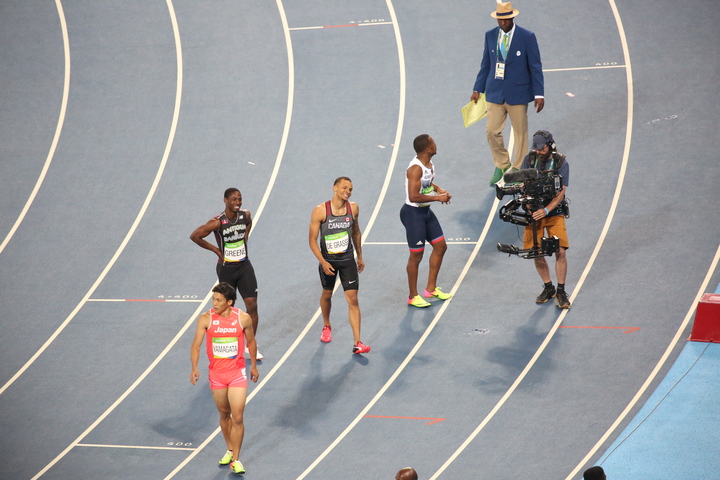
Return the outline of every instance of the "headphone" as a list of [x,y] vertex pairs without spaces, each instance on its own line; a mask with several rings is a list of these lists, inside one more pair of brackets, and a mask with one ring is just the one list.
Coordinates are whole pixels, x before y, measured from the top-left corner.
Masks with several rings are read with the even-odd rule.
[[533,137],[537,135],[541,135],[546,141],[546,145],[548,145],[552,151],[556,151],[556,144],[551,133],[545,130],[537,130],[533,135]]

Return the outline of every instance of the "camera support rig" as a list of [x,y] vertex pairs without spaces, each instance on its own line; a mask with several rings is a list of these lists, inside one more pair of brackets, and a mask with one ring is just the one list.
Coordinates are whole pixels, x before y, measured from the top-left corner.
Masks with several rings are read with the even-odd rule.
[[532,212],[542,208],[562,189],[562,177],[556,174],[552,175],[543,175],[537,169],[531,168],[505,174],[504,179],[507,185],[502,187],[496,185],[496,197],[500,200],[506,195],[514,195],[513,199],[500,208],[499,215],[501,220],[518,225],[532,226],[533,242],[533,247],[528,249],[522,249],[510,244],[497,243],[498,251],[528,259],[550,256],[560,250],[558,237],[544,237],[538,240],[537,222],[533,219]]

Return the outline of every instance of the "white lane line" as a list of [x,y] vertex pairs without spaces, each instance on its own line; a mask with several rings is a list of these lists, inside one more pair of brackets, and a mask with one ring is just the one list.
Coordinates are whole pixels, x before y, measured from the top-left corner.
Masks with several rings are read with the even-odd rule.
[[162,450],[185,450],[183,451],[193,450],[193,447],[169,447],[147,446],[118,445],[92,444],[79,443],[75,445],[78,447],[107,448],[126,449],[139,449]]
[[[401,38],[392,6],[391,0],[386,0],[394,21],[399,60],[400,92],[398,120],[393,150],[386,174],[385,180],[373,212],[369,220],[361,241],[363,245],[372,228],[387,192],[394,167],[398,155],[400,142],[404,123],[406,86],[405,64]],[[297,338],[280,359],[247,397],[246,404],[250,402],[254,397],[274,375],[281,367],[305,337],[321,314],[319,307]],[[194,452],[163,479],[168,480],[173,477],[217,436],[221,431],[218,426],[197,448]],[[292,56],[292,45],[286,16],[281,0],[276,0],[285,32],[289,56]],[[339,285],[337,283],[333,292],[337,291]]]
[[104,279],[122,253],[129,242],[142,219],[152,199],[162,177],[171,149],[175,135],[179,116],[182,90],[182,58],[180,50],[179,37],[177,37],[177,81],[175,105],[170,129],[164,153],[154,180],[143,204],[128,232],[113,256],[99,276],[83,298],[64,321],[47,340],[21,368],[0,390],[0,395],[21,376],[52,343],[81,309]]
[[24,219],[36,196],[45,178],[50,165],[54,156],[64,123],[69,95],[70,73],[70,55],[68,31],[61,0],[55,0],[61,27],[65,64],[63,90],[61,105],[57,126],[51,146],[44,165],[39,177],[30,195],[17,219],[0,246],[0,254],[3,251]]
[[[70,321],[81,307],[89,298],[117,259],[134,232],[150,202],[159,182],[169,155],[175,134],[180,110],[183,74],[182,49],[177,21],[171,0],[166,0],[173,29],[176,48],[177,80],[175,105],[170,132],[161,164],[151,189],[140,212],[122,244],[111,261],[83,300],[63,324],[13,379],[4,386],[3,390],[10,384],[39,356]],[[203,304],[199,304],[195,313],[154,361],[136,381],[92,424],[76,439],[32,478],[34,480],[39,478],[59,461],[81,441],[119,405],[140,383],[154,368],[178,341],[193,322],[195,318],[201,311]],[[205,300],[209,300],[210,296],[209,292]]]
[[[697,304],[709,281],[712,273],[717,266],[720,255],[720,247],[719,247],[712,264],[700,289],[684,320],[678,329],[673,339],[649,376],[625,409],[585,457],[566,478],[571,479],[589,460],[628,414],[650,385],[666,361],[679,339],[695,309]],[[627,129],[629,133],[632,127],[632,101],[633,95],[632,70],[627,41],[621,18],[614,0],[609,0],[619,31],[625,62],[627,66],[627,74],[629,109]],[[629,139],[626,145],[624,156],[629,155]]]
[[555,72],[569,71],[588,70],[599,69],[622,68],[626,68],[626,65],[605,65],[603,66],[581,67],[569,68],[547,69],[543,69],[543,72]]
[[622,412],[604,434],[575,468],[566,478],[566,480],[572,480],[577,474],[587,463],[632,410],[652,383],[666,362],[678,342],[681,338],[686,327],[695,312],[698,303],[707,289],[709,283],[718,265],[720,258],[720,245],[708,270],[705,278],[697,292],[696,296],[688,310],[684,319],[676,331],[675,335],[667,347],[664,353],[635,395]]
[[[364,242],[362,246],[369,245],[403,245],[407,246],[407,242]],[[455,245],[459,245],[464,244],[473,245],[477,243],[476,241],[446,241],[446,244],[451,245],[451,244]]]
[[[622,42],[625,61],[627,68],[627,81],[628,107],[626,123],[626,138],[622,161],[614,196],[604,226],[594,249],[570,298],[571,304],[575,300],[585,281],[603,245],[614,216],[622,189],[626,173],[632,136],[633,106],[634,101],[631,65],[623,28],[613,0],[609,0],[612,5]],[[483,429],[499,410],[524,379],[553,337],[567,314],[570,310],[563,310],[542,343],[529,362],[508,390],[473,432],[435,473],[429,480],[436,480],[445,470],[462,452]]]
[[142,302],[165,303],[186,303],[205,302],[201,299],[102,299],[98,298],[96,299],[88,299],[87,302]]
[[[276,2],[284,32],[288,61],[288,100],[285,124],[278,154],[271,178],[254,220],[256,226],[276,179],[286,146],[290,128],[294,98],[294,58],[291,38],[285,11],[281,0],[276,0]],[[316,317],[314,317],[295,342],[280,360],[252,391],[246,399],[246,405],[280,367],[306,334]],[[179,472],[221,432],[218,426],[197,448],[193,449],[191,454],[171,471],[165,478],[166,480],[172,478]],[[185,328],[192,322],[199,312],[197,312],[191,318]],[[210,299],[212,292],[208,292],[205,302]]]
[[309,30],[320,29],[333,28],[350,27],[384,25],[389,25],[394,22],[367,22],[369,23],[364,23],[344,24],[340,25],[318,26],[298,27],[294,27],[287,29],[291,31],[304,30]]

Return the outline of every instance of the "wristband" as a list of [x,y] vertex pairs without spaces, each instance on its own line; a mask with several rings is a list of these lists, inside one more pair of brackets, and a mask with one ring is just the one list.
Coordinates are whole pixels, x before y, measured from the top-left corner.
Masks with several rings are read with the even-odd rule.
[[546,212],[546,216],[550,215],[549,214],[549,212],[547,208],[544,208],[545,212]]

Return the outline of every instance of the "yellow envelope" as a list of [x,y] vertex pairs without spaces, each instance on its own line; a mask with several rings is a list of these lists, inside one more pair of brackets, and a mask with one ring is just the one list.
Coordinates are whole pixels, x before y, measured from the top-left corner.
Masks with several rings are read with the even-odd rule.
[[484,93],[481,94],[476,103],[471,100],[469,103],[462,108],[462,112],[465,128],[466,128],[483,118],[487,115],[487,104]]

